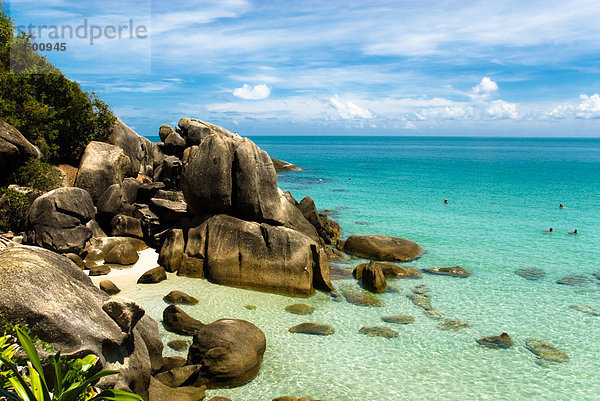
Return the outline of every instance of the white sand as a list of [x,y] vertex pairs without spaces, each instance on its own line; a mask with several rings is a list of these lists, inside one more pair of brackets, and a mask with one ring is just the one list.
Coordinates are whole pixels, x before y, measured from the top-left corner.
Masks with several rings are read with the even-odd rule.
[[111,268],[111,272],[109,274],[100,276],[90,277],[92,281],[95,285],[98,285],[100,281],[108,279],[112,281],[118,288],[122,289],[136,284],[139,277],[147,271],[158,266],[158,253],[155,249],[149,248],[139,252],[139,259],[132,267],[118,268]]

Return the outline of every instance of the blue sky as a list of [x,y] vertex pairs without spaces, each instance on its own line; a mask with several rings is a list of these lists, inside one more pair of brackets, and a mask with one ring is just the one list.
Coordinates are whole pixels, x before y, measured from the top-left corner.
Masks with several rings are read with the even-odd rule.
[[88,39],[67,39],[67,52],[45,52],[49,59],[87,90],[94,90],[109,103],[117,115],[143,135],[156,135],[162,123],[174,124],[185,115],[209,121],[245,135],[471,135],[500,136],[600,136],[600,1],[262,1],[240,0],[205,1],[154,1],[12,0],[9,11],[18,24],[77,26],[87,19],[89,24],[104,28],[129,22],[146,27],[149,34],[146,38],[99,39],[91,46]]

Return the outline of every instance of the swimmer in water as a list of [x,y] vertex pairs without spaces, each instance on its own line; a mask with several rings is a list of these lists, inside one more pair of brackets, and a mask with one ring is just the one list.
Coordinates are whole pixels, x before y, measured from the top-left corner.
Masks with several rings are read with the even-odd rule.
[[444,199],[444,204],[448,204],[448,200],[446,199]]
[[567,233],[570,235],[578,234],[578,230],[576,229],[574,229],[574,231]]
[[564,205],[563,204],[559,204],[559,209],[563,209],[564,207]]
[[553,228],[551,227],[547,230],[542,231],[546,233],[551,233],[553,232]]

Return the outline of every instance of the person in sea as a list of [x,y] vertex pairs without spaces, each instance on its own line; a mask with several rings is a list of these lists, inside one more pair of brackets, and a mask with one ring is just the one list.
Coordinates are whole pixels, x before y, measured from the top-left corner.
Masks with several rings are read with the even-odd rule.
[[446,199],[444,199],[444,204],[448,204],[448,200]]
[[551,233],[553,232],[553,228],[551,227],[547,230],[542,231],[546,233]]
[[567,233],[570,235],[578,234],[578,230],[576,229],[574,229],[574,231]]
[[559,204],[559,209],[563,209],[564,207],[564,205],[563,204]]

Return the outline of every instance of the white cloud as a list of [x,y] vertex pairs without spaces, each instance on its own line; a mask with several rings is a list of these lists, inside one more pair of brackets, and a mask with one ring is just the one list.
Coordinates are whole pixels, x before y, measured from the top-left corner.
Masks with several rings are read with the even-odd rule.
[[336,93],[334,96],[329,98],[329,105],[337,112],[338,116],[344,119],[368,119],[373,118],[372,113],[367,109],[361,107],[352,102],[348,101],[343,101]]
[[455,120],[472,119],[475,114],[474,108],[471,106],[466,106],[463,105],[459,106],[450,106],[438,108],[433,108],[425,109],[421,111],[414,114],[414,115],[417,120],[428,120],[432,119],[443,120]]
[[484,99],[490,97],[494,93],[498,91],[498,86],[496,82],[492,80],[488,77],[484,77],[479,84],[472,88],[470,96],[474,98],[479,98]]
[[500,99],[488,103],[486,110],[486,117],[493,119],[515,119],[519,118],[519,114],[517,110],[517,105],[514,103],[510,103]]
[[235,88],[233,91],[233,95],[239,98],[247,100],[260,100],[268,98],[271,92],[270,88],[266,84],[261,84],[253,86],[247,85],[249,84],[245,84],[240,88]]
[[577,106],[576,111],[576,116],[580,118],[596,118],[600,117],[600,94],[595,94],[590,96],[583,94],[580,95],[581,103]]

